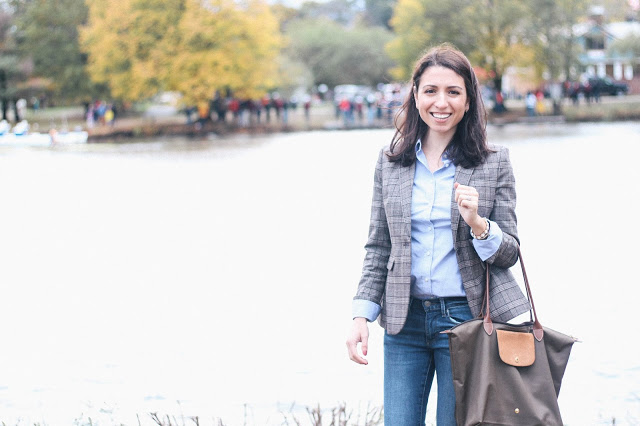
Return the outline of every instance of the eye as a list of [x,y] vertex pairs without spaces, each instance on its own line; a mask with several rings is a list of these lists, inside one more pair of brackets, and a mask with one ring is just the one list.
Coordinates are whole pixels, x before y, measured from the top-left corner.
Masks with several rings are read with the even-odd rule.
[[428,94],[432,94],[436,92],[436,90],[432,88],[428,88],[424,90],[424,93]]
[[450,90],[449,93],[453,95],[459,95],[460,93],[460,91],[456,90]]

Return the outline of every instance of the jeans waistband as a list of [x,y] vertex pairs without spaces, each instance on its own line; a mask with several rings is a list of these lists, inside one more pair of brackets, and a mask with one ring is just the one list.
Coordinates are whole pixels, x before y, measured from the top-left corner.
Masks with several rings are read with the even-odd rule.
[[467,298],[465,297],[448,297],[428,299],[420,299],[411,297],[411,304],[421,305],[425,310],[439,309],[443,312],[446,312],[446,307],[452,303],[461,302],[468,303]]

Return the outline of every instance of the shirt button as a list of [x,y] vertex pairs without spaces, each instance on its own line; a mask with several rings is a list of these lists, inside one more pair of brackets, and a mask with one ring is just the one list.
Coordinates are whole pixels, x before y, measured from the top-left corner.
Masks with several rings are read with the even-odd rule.
[[429,278],[425,278],[424,280],[427,284],[429,282]]
[[426,255],[429,256],[431,255],[431,252],[429,251],[427,251]]
[[430,226],[427,228],[430,232],[432,229],[432,227]]

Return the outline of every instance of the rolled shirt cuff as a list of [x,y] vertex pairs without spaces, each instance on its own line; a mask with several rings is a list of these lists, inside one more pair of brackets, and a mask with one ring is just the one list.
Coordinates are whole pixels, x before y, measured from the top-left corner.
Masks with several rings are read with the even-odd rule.
[[493,221],[490,221],[490,225],[489,236],[484,240],[473,239],[472,243],[477,253],[483,262],[484,261],[494,255],[498,250],[501,244],[503,237],[503,232],[497,223]]
[[352,310],[353,318],[361,317],[366,318],[369,322],[373,322],[379,315],[381,310],[381,306],[371,301],[364,299],[354,299],[352,302]]

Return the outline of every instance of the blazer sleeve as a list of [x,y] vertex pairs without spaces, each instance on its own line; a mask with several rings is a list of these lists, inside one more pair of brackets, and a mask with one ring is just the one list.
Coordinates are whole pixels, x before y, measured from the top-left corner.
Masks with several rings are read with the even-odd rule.
[[503,232],[502,241],[497,251],[485,261],[489,264],[495,265],[502,268],[509,268],[515,264],[518,258],[517,249],[519,242],[517,231],[517,220],[515,212],[516,202],[515,179],[509,157],[509,152],[507,148],[501,147],[499,151],[499,157],[496,188],[493,208],[489,218],[497,223]]
[[384,291],[387,275],[387,264],[389,260],[391,249],[391,242],[383,198],[383,165],[385,153],[382,148],[375,168],[373,194],[371,209],[371,214],[368,237],[365,247],[366,252],[360,281],[354,299],[364,299],[380,305]]

